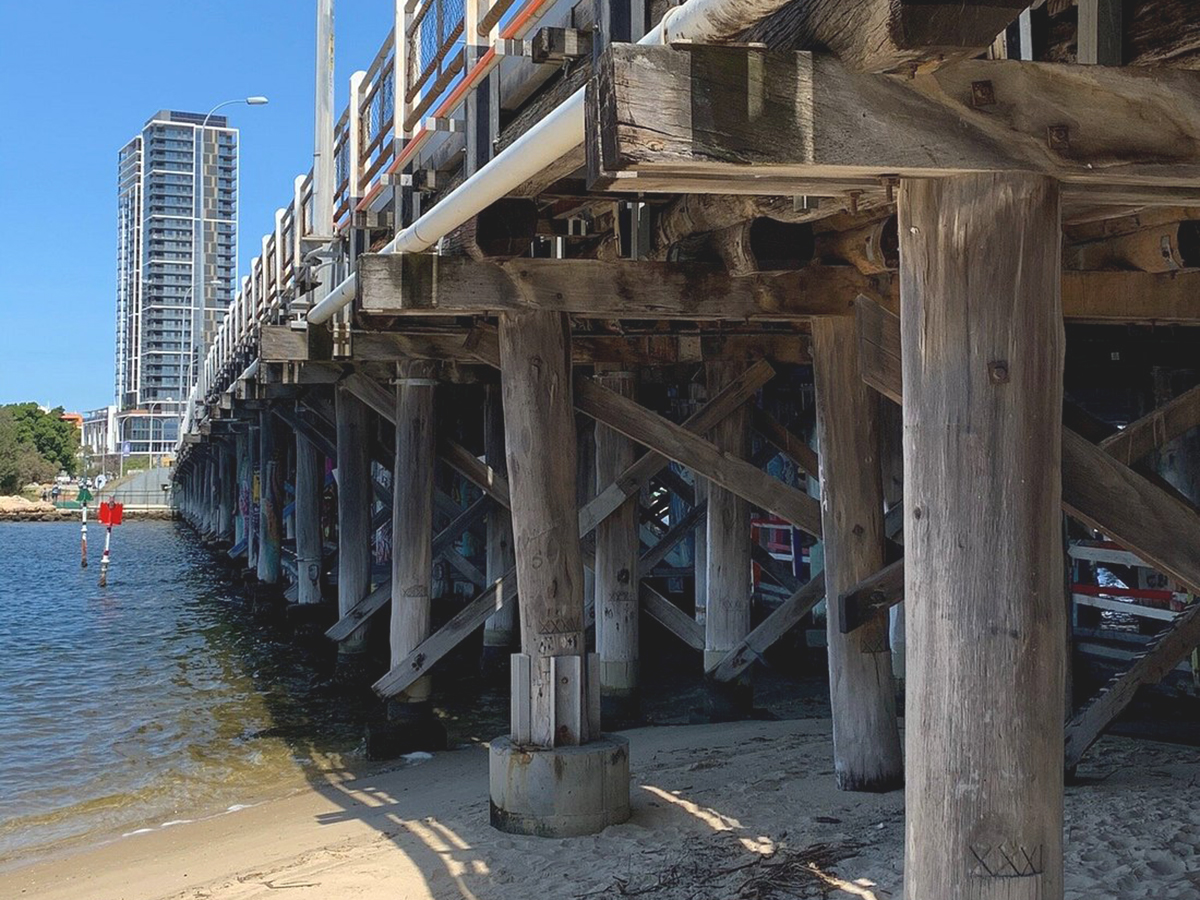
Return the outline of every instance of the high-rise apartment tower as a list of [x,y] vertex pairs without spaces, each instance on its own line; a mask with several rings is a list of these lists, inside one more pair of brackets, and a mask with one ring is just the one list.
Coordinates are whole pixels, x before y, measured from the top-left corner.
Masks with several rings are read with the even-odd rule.
[[169,453],[177,437],[179,420],[212,338],[232,296],[236,270],[238,167],[238,132],[221,116],[160,110],[118,154],[118,194],[116,392],[120,444],[128,444],[130,455]]

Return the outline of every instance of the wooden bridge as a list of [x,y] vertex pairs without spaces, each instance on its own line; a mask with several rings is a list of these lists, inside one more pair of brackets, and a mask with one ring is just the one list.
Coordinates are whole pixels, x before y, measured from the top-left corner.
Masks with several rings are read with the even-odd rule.
[[[318,2],[317,166],[298,179],[207,353],[182,436],[174,497],[187,518],[301,610],[337,597],[326,632],[346,674],[368,677],[388,704],[394,748],[436,745],[431,671],[480,627],[487,657],[511,665],[513,754],[573,762],[575,749],[604,748],[609,762],[569,774],[591,799],[565,813],[552,785],[514,797],[492,776],[493,821],[510,830],[574,834],[628,815],[627,764],[604,730],[637,718],[643,614],[694,651],[714,719],[749,712],[754,664],[825,601],[836,779],[845,791],[907,790],[907,897],[1062,897],[1063,776],[1144,685],[1157,682],[1200,645],[1200,604],[1186,604],[1104,691],[1075,709],[1071,700],[1072,601],[1064,536],[1117,542],[1184,596],[1200,592],[1200,377],[1200,12],[1181,2],[934,0],[496,0],[397,0],[395,28],[367,68],[352,75],[350,106],[333,120],[331,0]],[[823,550],[823,570],[785,563],[751,538],[751,509],[776,516]],[[907,645],[903,753],[887,610],[902,602]],[[468,585],[474,594],[434,631],[437,580]],[[787,598],[765,609],[752,589],[752,569]],[[368,653],[371,630],[387,630],[387,664]]]

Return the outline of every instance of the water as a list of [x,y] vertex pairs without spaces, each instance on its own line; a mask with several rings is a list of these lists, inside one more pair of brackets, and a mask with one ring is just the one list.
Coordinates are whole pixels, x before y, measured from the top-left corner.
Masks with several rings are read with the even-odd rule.
[[79,567],[79,526],[72,524],[0,524],[0,866],[54,844],[107,837],[213,814],[288,789],[343,763],[361,741],[361,722],[311,660],[323,657],[256,621],[220,566],[183,525],[132,521],[115,529],[108,588],[97,587],[103,529],[91,527],[91,567]]

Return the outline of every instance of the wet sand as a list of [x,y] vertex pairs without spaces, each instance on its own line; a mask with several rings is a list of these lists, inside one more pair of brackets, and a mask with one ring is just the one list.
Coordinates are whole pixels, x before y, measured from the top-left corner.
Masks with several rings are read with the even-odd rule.
[[[809,720],[638,729],[631,732],[633,819],[595,836],[561,840],[506,836],[488,827],[485,749],[477,745],[363,776],[331,776],[298,793],[210,819],[158,829],[0,874],[0,896],[50,900],[254,900],[279,897],[382,898],[603,898],[637,894],[670,900],[771,896],[899,898],[902,890],[903,793],[876,795],[840,793],[833,786],[828,720]],[[1200,812],[1191,788],[1200,778],[1200,750],[1106,737],[1080,766],[1081,784],[1067,788],[1067,898],[1194,898],[1200,896]]]

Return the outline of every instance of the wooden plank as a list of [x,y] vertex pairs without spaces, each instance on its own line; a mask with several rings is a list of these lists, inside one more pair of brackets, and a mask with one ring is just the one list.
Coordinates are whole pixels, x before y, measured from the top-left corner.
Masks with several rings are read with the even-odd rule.
[[325,632],[326,637],[335,641],[341,641],[349,637],[373,614],[389,603],[391,598],[391,580],[389,579],[382,583],[340,617],[338,621]]
[[531,659],[528,654],[518,653],[511,656],[510,680],[511,712],[511,737],[515,744],[522,745],[527,744],[532,740],[531,721]]
[[1100,447],[1118,460],[1130,465],[1200,424],[1200,386],[1197,386],[1143,417],[1131,423],[1124,429],[1100,442]]
[[506,509],[511,509],[511,500],[508,480],[502,475],[452,439],[444,436],[438,440],[439,455],[445,463],[475,484],[496,502]]
[[871,620],[881,612],[903,601],[904,591],[904,560],[897,560],[864,579],[841,595],[838,601],[841,607],[840,625],[843,633],[849,633]]
[[764,437],[780,450],[787,455],[807,474],[815,478],[819,477],[819,460],[817,455],[805,441],[795,435],[764,410],[756,407],[751,410],[751,425]]
[[643,554],[639,561],[638,578],[650,577],[654,568],[703,521],[707,513],[707,502],[702,502],[690,510],[676,522],[672,524],[670,528],[650,550]]
[[[668,458],[651,451],[643,455],[615,481],[598,491],[596,496],[580,510],[580,533],[586,535],[623,503],[625,499],[637,493],[668,465]],[[697,434],[704,434],[731,412],[750,400],[761,387],[775,375],[774,369],[765,361],[760,361],[750,367],[725,389],[711,399],[705,407],[686,420],[681,427]]]
[[260,329],[260,339],[259,358],[262,363],[303,362],[309,360],[307,331],[293,329],[286,325],[273,325],[264,323]]
[[861,293],[881,297],[880,284],[852,267],[814,265],[790,271],[730,277],[717,264],[581,259],[564,260],[548,259],[484,260],[428,254],[365,254],[358,263],[363,312],[374,315],[481,315],[526,309],[544,309],[597,318],[629,318],[703,320],[763,321],[852,314],[851,303]]
[[505,604],[516,601],[516,572],[513,568],[500,580],[489,586],[440,629],[425,640],[372,686],[374,691],[384,697],[394,696],[412,684],[477,628],[481,626],[494,611]]
[[472,563],[455,550],[453,546],[447,545],[441,551],[439,555],[444,559],[471,583],[477,586],[482,586],[488,583],[485,574]]
[[639,587],[639,594],[643,610],[686,644],[694,649],[701,651],[705,650],[705,635],[703,626],[652,587],[643,582]]
[[1130,668],[1114,677],[1105,688],[1075,714],[1066,726],[1065,756],[1066,765],[1069,770],[1075,767],[1083,755],[1116,717],[1131,703],[1140,687],[1158,683],[1200,645],[1200,603],[1194,603],[1135,660]]
[[1122,0],[1078,0],[1078,40],[1077,59],[1080,64],[1111,66],[1121,66],[1124,62],[1123,46],[1124,34]]
[[731,681],[762,657],[769,648],[807,615],[825,596],[824,573],[818,573],[815,578],[798,589],[745,637],[741,642],[731,649],[708,675],[719,681]]
[[742,460],[721,452],[711,443],[682,427],[660,417],[631,400],[619,396],[587,379],[580,379],[576,392],[576,405],[582,412],[679,463],[693,469],[711,481],[743,497],[761,508],[775,513],[816,537],[821,534],[820,507],[817,501]]
[[834,57],[811,53],[770,53],[738,47],[613,45],[605,54],[588,91],[598,133],[586,142],[591,189],[645,191],[635,174],[670,175],[678,192],[729,192],[710,179],[771,176],[837,184],[856,178],[935,177],[974,172],[1037,171],[1052,176],[1081,195],[1093,187],[1131,192],[1200,187],[1200,74],[1177,70],[1151,70],[971,59],[916,77],[854,74]]

